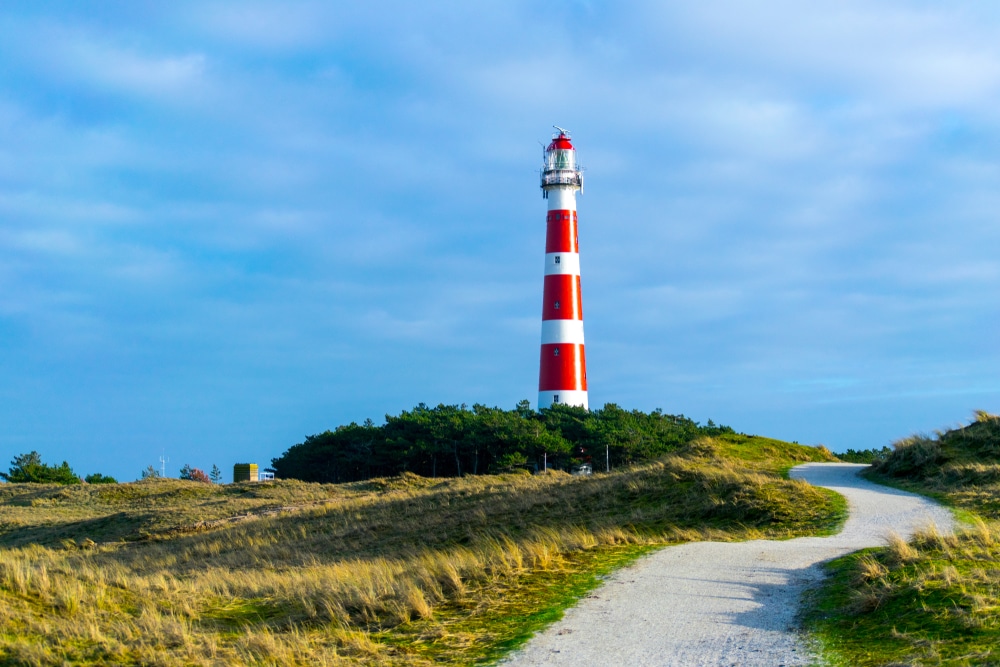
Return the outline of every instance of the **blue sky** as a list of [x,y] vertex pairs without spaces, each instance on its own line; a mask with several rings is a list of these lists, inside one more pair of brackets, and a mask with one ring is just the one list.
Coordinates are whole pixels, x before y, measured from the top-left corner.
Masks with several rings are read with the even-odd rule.
[[536,399],[545,219],[536,173],[553,123],[570,128],[588,177],[579,212],[591,406],[610,402],[731,424],[737,430],[843,449],[875,446],[966,420],[975,408],[1000,411],[1000,356],[995,345],[1000,282],[1000,9],[986,3],[853,1],[537,3],[504,1],[469,3],[7,2],[0,11],[0,467],[21,451],[129,480],[165,453],[171,475],[184,463],[205,468],[249,459],[264,464],[310,433],[427,403],[481,403],[511,407],[521,398]]

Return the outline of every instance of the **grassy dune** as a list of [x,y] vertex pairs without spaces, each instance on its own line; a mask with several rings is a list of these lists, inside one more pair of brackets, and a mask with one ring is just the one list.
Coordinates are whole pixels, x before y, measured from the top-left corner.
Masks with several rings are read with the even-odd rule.
[[167,479],[108,486],[55,487],[32,485],[0,485],[0,664],[82,664],[219,665],[464,664],[495,659],[600,581],[597,577],[662,544],[708,538],[725,540],[764,536],[787,537],[829,531],[842,519],[845,509],[839,497],[781,475],[794,462],[831,459],[828,452],[760,438],[727,436],[698,442],[673,456],[606,475],[576,478],[565,474],[480,476],[437,480],[410,475],[335,486],[292,482],[215,486]]
[[931,495],[958,509],[970,525],[953,536],[942,536],[932,529],[919,534],[909,543],[896,539],[888,548],[868,550],[842,558],[831,564],[832,584],[818,595],[808,622],[839,665],[937,665],[972,666],[1000,664],[1000,523],[1000,418],[980,412],[971,425],[930,436],[912,436],[895,444],[893,453],[869,473],[874,480]]

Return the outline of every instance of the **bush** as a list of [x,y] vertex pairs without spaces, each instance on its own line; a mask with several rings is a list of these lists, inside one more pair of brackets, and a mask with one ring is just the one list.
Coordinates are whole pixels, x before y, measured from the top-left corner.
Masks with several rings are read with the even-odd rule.
[[189,465],[185,463],[180,472],[180,479],[205,483],[212,483],[210,477],[202,470],[197,468],[193,468]]
[[113,477],[98,473],[93,473],[85,477],[84,481],[90,484],[115,484],[119,482]]
[[157,479],[161,477],[161,472],[152,465],[150,465],[141,472],[141,479],[144,480],[153,479]]

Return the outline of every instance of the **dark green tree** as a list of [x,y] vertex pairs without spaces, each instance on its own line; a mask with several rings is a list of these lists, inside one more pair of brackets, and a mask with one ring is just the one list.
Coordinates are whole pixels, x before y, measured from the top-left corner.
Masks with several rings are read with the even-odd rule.
[[88,475],[84,479],[84,481],[90,484],[114,484],[118,483],[114,477],[101,474],[102,473],[93,473]]
[[16,483],[53,483],[66,485],[80,483],[79,477],[73,472],[68,463],[64,461],[60,466],[44,464],[37,450],[28,453],[16,456],[12,461],[8,473],[0,473],[0,477],[9,482]]
[[209,476],[212,483],[216,484],[220,483],[222,476],[221,471],[216,464],[213,464],[211,471],[209,472]]

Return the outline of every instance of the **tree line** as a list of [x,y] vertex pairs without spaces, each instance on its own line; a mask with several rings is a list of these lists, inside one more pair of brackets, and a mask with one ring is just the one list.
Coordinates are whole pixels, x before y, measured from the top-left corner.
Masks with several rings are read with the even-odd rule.
[[843,453],[835,454],[843,462],[871,464],[885,460],[891,455],[893,450],[887,446],[883,446],[881,449],[875,448],[857,450],[850,448]]
[[[43,462],[37,450],[14,456],[7,474],[0,471],[0,479],[10,483],[35,483],[68,485],[85,483],[92,484],[115,484],[119,482],[113,477],[99,473],[94,473],[81,477],[74,472],[67,461],[63,461],[61,465],[49,464]],[[209,474],[186,463],[180,470],[179,479],[207,483],[221,483],[222,472],[215,464]],[[141,472],[141,479],[161,478],[161,473],[152,464]]]
[[61,465],[47,464],[42,461],[40,454],[36,451],[15,456],[7,473],[0,472],[0,478],[7,482],[14,483],[39,483],[70,484],[88,483],[97,484],[118,483],[114,478],[100,473],[94,473],[82,478],[75,473],[67,462],[63,461]]
[[536,412],[527,401],[522,401],[512,410],[476,405],[439,405],[433,408],[422,404],[397,416],[386,415],[384,424],[378,426],[369,419],[360,425],[354,422],[308,437],[271,461],[276,476],[314,482],[335,483],[355,481],[410,472],[429,477],[445,477],[524,470],[537,471],[544,468],[568,470],[586,462],[598,471],[660,456],[701,436],[733,433],[733,429],[710,421],[704,426],[684,416],[623,409],[613,403],[592,411],[560,404]]

